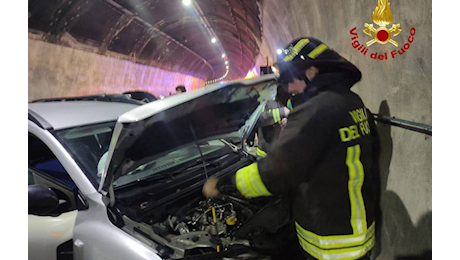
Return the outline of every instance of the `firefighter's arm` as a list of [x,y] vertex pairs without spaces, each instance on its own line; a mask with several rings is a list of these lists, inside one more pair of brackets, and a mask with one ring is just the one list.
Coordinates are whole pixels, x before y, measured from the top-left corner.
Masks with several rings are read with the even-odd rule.
[[289,113],[288,109],[284,107],[276,107],[278,108],[269,109],[265,109],[262,113],[257,124],[258,127],[262,127],[270,125],[272,125],[281,121],[282,119],[287,117]]
[[313,104],[304,104],[297,110],[290,115],[288,123],[282,132],[279,138],[275,149],[265,158],[259,161],[257,169],[261,180],[268,191],[272,194],[282,194],[288,192],[310,178],[310,175],[317,163],[325,157],[325,152],[330,143],[331,137],[334,127],[332,127],[333,118],[329,118],[330,113],[321,111],[321,106],[316,106]]
[[[314,166],[321,157],[324,149],[327,145],[329,138],[329,127],[322,123],[314,113],[318,112],[315,108],[306,110],[300,110],[293,115],[282,134],[274,151],[264,158],[257,162],[238,170],[235,175],[220,180],[215,184],[213,188],[222,191],[222,187],[229,186],[234,186],[243,195],[248,198],[281,194],[286,193],[303,181],[308,178],[308,173]],[[202,191],[206,194],[205,189]]]
[[217,196],[221,192],[225,193],[238,191],[244,196],[248,198],[264,196],[268,196],[272,195],[266,188],[262,180],[261,179],[257,169],[257,162],[250,165],[242,168],[237,171],[236,174],[219,179],[213,176],[209,178],[206,182],[203,187],[203,194],[208,198],[212,198]]

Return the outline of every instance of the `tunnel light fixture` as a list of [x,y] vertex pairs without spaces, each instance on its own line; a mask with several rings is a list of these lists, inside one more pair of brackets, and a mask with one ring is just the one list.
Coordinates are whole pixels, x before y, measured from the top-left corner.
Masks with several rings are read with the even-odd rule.
[[227,71],[229,68],[229,66],[226,66]]
[[189,6],[191,4],[191,0],[182,0],[182,2],[185,6]]
[[228,63],[228,61],[225,61],[226,66]]
[[226,56],[226,54],[224,52],[222,55],[222,58],[225,58]]
[[229,72],[229,70],[227,69],[225,74],[219,78],[212,80],[206,82],[206,84],[210,84],[218,82],[226,78]]
[[283,49],[277,49],[277,51],[276,51],[278,55],[281,55],[283,51],[281,50]]
[[212,43],[216,43],[217,41],[217,40],[214,36],[211,40]]

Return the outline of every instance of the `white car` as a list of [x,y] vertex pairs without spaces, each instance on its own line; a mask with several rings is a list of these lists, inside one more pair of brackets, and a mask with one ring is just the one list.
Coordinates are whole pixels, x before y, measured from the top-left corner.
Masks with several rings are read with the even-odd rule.
[[209,176],[226,176],[256,160],[242,148],[246,136],[252,131],[266,101],[274,98],[276,87],[272,74],[260,78],[225,84],[214,84],[199,90],[142,105],[123,102],[89,101],[62,101],[29,103],[29,259],[79,259],[92,260],[111,259],[266,259],[287,254],[282,250],[290,241],[283,234],[288,228],[289,214],[288,205],[282,198],[270,197],[247,200],[232,189],[215,199],[207,200],[201,194],[202,186]]
[[[58,259],[62,260],[73,259],[73,231],[78,211],[87,210],[88,204],[82,192],[96,193],[95,186],[88,185],[86,177],[62,144],[58,140],[55,134],[66,129],[78,129],[87,125],[99,124],[101,122],[115,122],[120,115],[141,105],[141,103],[122,99],[115,99],[102,96],[95,96],[69,100],[40,101],[29,104],[28,143],[28,174],[29,196],[28,235],[29,259]],[[87,155],[94,157],[109,147],[91,147]],[[106,128],[109,132],[96,134],[100,138],[110,138],[111,130]],[[101,141],[107,143],[107,139]]]

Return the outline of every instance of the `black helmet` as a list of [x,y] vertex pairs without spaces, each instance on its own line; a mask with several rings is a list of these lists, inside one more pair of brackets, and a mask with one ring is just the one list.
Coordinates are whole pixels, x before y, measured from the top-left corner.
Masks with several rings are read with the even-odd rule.
[[294,78],[304,80],[308,85],[309,81],[305,74],[305,72],[309,67],[314,66],[318,68],[320,74],[334,72],[347,71],[356,75],[359,73],[359,78],[355,81],[359,81],[361,74],[355,66],[341,56],[336,52],[332,50],[325,44],[319,40],[311,37],[304,37],[292,41],[282,52],[280,56],[281,60],[274,65],[278,70],[280,75],[278,81],[282,85],[293,81]]

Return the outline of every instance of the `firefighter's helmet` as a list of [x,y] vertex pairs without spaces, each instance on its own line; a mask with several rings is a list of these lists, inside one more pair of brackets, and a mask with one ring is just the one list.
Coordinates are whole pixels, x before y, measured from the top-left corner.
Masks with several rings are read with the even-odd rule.
[[307,81],[309,80],[305,77],[305,72],[309,67],[314,66],[319,69],[320,73],[324,73],[333,71],[350,70],[357,70],[355,66],[343,58],[336,52],[332,50],[325,44],[319,40],[311,37],[304,37],[292,41],[281,53],[278,57],[279,61],[275,65],[279,73],[279,83],[283,84],[291,82],[295,78]]

